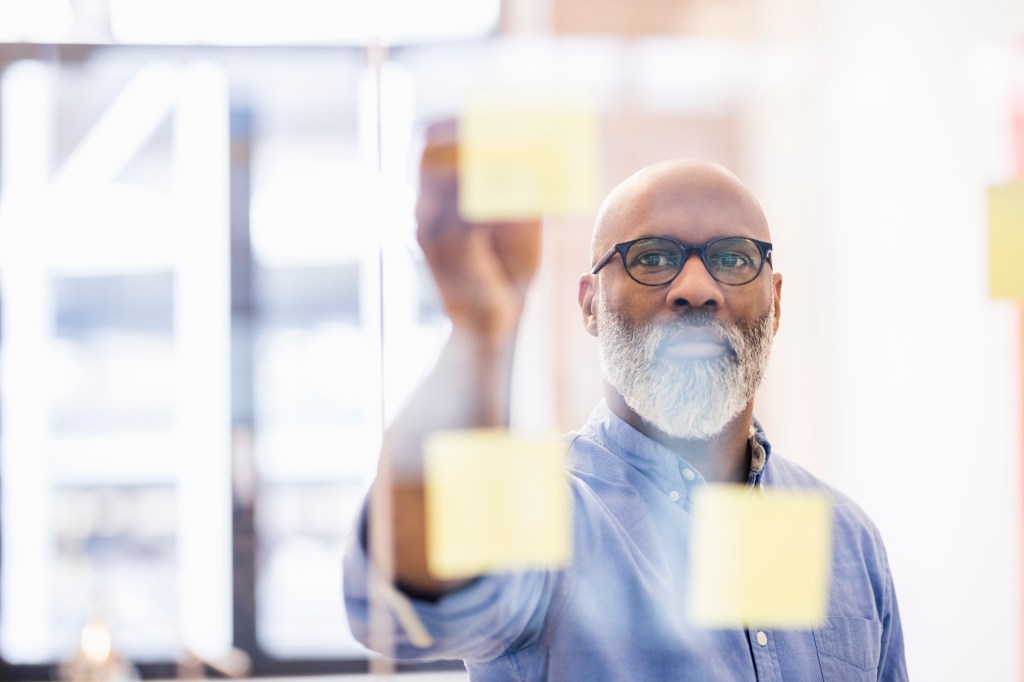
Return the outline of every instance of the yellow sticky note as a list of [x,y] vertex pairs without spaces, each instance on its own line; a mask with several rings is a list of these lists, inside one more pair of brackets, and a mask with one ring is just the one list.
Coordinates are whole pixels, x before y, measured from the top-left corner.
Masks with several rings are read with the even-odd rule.
[[460,123],[459,169],[460,213],[469,221],[533,220],[546,212],[566,214],[588,213],[594,210],[598,191],[597,115],[593,106],[583,98],[562,94],[498,90],[479,90],[469,94]]
[[1024,181],[1017,181],[1009,184],[990,187],[988,191],[990,242],[990,277],[991,295],[995,298],[1009,298],[1024,301],[1024,218]]
[[570,555],[571,530],[570,493],[564,473],[564,446],[554,439],[533,439],[515,435],[503,430],[483,429],[437,432],[426,439],[424,451],[428,568],[438,579],[456,579],[498,570],[556,567],[566,564]]
[[823,494],[813,491],[793,491],[751,490],[743,486],[707,485],[698,490],[694,497],[688,596],[688,614],[695,624],[707,628],[758,626],[796,628],[808,628],[820,622],[827,606],[831,561],[831,506]]

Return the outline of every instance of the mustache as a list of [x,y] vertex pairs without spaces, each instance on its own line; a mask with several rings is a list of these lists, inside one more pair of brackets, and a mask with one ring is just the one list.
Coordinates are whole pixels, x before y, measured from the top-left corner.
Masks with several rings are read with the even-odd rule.
[[691,310],[681,314],[677,319],[673,326],[689,327],[708,327],[714,325],[722,325],[715,313],[710,310]]
[[670,322],[652,324],[647,332],[657,337],[659,347],[670,339],[678,332],[695,329],[707,329],[712,331],[727,344],[728,355],[735,358],[745,343],[744,330],[737,325],[728,324],[718,319],[714,313],[707,311],[692,311],[683,314]]
[[681,314],[677,319],[670,323],[665,323],[664,326],[674,330],[683,329],[689,327],[712,327],[722,329],[729,327],[717,319],[713,312],[702,310],[697,311],[691,311]]

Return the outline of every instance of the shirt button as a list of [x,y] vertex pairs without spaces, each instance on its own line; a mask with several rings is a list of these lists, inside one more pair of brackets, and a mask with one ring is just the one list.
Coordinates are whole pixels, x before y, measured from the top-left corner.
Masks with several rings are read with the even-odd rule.
[[760,646],[766,646],[768,639],[766,634],[762,631],[758,631],[756,634],[756,638],[757,642]]
[[678,502],[680,498],[680,494],[678,491],[672,490],[668,495],[670,501],[674,502]]
[[682,474],[687,481],[691,481],[695,479],[695,474],[692,469],[683,469]]

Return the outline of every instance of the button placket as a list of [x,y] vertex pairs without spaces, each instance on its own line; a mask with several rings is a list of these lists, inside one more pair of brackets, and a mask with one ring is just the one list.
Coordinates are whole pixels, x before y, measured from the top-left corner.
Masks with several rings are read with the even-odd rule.
[[757,679],[772,682],[782,679],[781,671],[779,667],[778,657],[771,628],[752,628],[747,632],[750,639],[756,672]]

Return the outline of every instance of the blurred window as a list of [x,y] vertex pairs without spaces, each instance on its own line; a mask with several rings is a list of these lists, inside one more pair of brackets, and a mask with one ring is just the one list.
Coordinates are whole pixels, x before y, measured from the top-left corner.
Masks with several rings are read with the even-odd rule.
[[[0,665],[43,670],[74,655],[85,623],[104,620],[121,655],[141,666],[171,663],[189,651],[214,660],[234,644],[252,655],[257,672],[290,672],[314,660],[322,671],[357,670],[367,654],[348,633],[340,592],[341,551],[374,470],[382,425],[431,363],[447,325],[412,236],[414,94],[410,77],[390,64],[376,74],[357,49],[92,48],[72,60],[34,58],[6,61],[0,46],[0,538]],[[388,143],[378,150],[376,125],[386,126]]]

